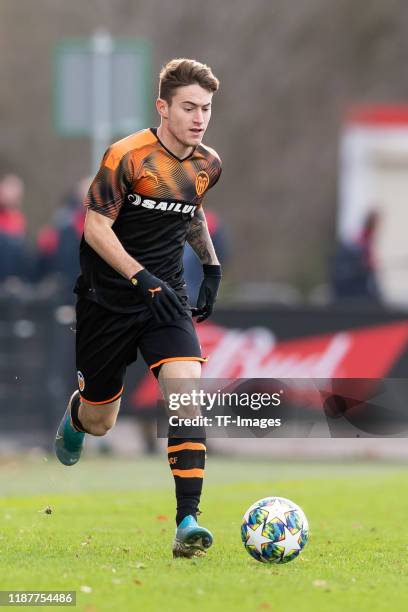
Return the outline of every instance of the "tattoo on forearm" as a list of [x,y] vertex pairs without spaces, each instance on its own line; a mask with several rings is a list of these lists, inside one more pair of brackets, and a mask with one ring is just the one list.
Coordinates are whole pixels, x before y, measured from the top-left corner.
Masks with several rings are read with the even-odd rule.
[[193,218],[191,222],[189,231],[187,235],[187,240],[203,264],[210,264],[215,254],[211,238],[209,234],[205,218],[203,211],[198,210]]

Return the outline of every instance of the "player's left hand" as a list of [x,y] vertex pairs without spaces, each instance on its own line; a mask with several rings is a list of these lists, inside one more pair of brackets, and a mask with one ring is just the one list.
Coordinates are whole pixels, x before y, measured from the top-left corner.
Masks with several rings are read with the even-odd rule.
[[199,323],[207,319],[212,314],[222,276],[220,265],[214,265],[204,264],[203,269],[204,277],[200,287],[196,308],[192,308],[191,310],[193,318],[194,317],[198,316],[197,321]]

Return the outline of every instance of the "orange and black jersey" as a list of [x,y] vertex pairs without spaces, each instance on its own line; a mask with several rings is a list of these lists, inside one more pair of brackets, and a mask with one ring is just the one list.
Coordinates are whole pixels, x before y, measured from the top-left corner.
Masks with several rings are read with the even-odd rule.
[[[188,230],[196,209],[201,206],[205,192],[217,182],[221,173],[221,162],[216,152],[203,144],[196,147],[188,157],[181,159],[172,154],[159,139],[155,128],[138,131],[114,144],[107,150],[85,201],[85,206],[114,220],[112,228],[127,252],[141,263],[147,270],[170,284],[187,303],[183,273],[182,256]],[[103,260],[86,242],[82,236],[80,251],[81,273],[74,291],[116,312],[133,312],[145,309],[131,284]]]

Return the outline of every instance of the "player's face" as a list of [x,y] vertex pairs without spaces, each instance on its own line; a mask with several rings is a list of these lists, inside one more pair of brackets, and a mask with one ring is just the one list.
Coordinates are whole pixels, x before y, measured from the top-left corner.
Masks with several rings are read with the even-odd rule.
[[193,146],[200,144],[208,125],[211,114],[211,104],[213,93],[208,91],[197,84],[177,88],[171,100],[170,104],[165,103],[165,111],[167,122],[167,128],[173,137],[186,147]]

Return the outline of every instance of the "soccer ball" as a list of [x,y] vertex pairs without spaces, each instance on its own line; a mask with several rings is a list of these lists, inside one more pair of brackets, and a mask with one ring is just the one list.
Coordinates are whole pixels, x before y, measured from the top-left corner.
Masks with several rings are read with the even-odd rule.
[[265,563],[286,563],[297,557],[308,541],[308,521],[302,509],[290,500],[280,497],[267,497],[256,502],[248,509],[243,518],[241,529],[241,536],[243,544],[250,555],[258,561]]

